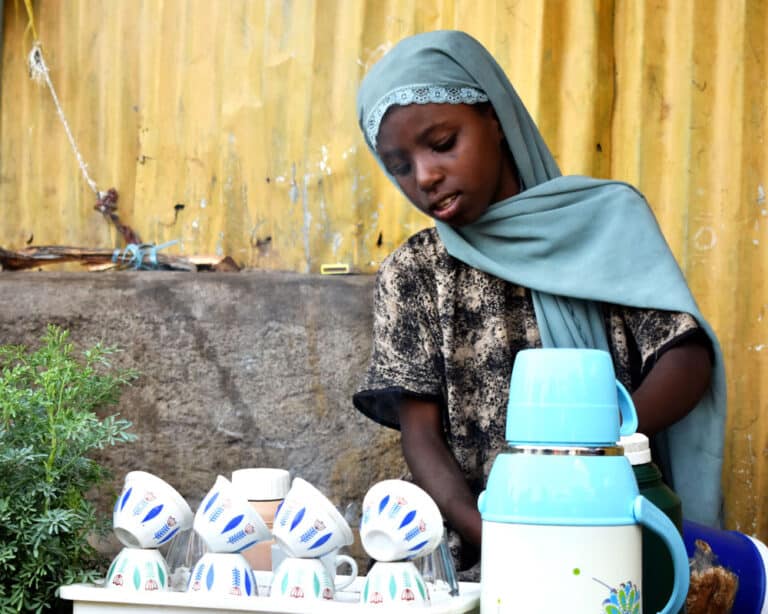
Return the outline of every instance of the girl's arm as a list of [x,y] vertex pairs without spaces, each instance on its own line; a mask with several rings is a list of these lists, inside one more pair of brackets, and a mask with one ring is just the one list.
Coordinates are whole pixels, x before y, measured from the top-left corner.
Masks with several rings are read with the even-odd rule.
[[638,413],[639,425],[638,431],[651,436],[685,417],[695,406],[701,398],[709,385],[712,371],[711,356],[709,349],[696,342],[682,344],[665,351],[650,370],[640,386],[636,389],[632,396]]
[[437,403],[405,398],[402,402],[399,413],[400,417],[401,439],[404,456],[415,482],[432,497],[451,526],[461,534],[464,539],[473,544],[479,545],[481,540],[481,517],[477,507],[477,503],[453,455],[447,446],[443,433],[441,412]]

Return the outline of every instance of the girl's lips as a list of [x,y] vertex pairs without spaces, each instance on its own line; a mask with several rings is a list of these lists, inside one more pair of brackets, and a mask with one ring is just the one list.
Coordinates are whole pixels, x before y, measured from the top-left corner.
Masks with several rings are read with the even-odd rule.
[[431,214],[436,218],[442,221],[446,221],[453,217],[458,212],[459,196],[458,194],[454,194],[444,199],[431,208]]

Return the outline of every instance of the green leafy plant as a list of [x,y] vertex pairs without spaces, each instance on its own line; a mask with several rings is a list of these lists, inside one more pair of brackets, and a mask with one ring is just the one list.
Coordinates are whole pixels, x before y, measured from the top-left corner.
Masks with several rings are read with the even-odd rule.
[[88,538],[107,532],[110,520],[87,499],[87,493],[107,481],[109,470],[88,456],[92,451],[135,439],[129,431],[131,423],[114,415],[101,418],[96,414],[118,403],[123,387],[136,378],[136,372],[113,364],[117,349],[100,345],[76,353],[67,331],[49,325],[38,350],[30,350],[23,346],[0,346],[0,612],[41,611],[62,606],[56,599],[56,589],[63,584],[94,581],[99,574],[98,567],[103,563]]

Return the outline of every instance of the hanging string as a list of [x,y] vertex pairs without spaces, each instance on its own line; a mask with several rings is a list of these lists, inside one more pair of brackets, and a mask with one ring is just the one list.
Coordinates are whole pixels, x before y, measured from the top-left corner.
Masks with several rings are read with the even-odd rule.
[[[55,105],[60,120],[65,130],[68,139],[84,179],[97,198],[94,208],[104,215],[105,219],[114,225],[127,244],[132,245],[143,245],[139,235],[131,228],[120,221],[117,212],[118,193],[115,187],[105,191],[100,191],[88,172],[88,166],[85,162],[78,148],[51,79],[50,72],[43,55],[42,46],[39,40],[35,26],[34,13],[32,6],[32,0],[24,0],[28,18],[28,23],[24,34],[25,38],[31,32],[33,39],[33,45],[28,57],[28,65],[31,78],[39,83],[47,85]],[[156,267],[156,251],[150,251],[150,262],[154,261]],[[165,247],[173,243],[163,245]]]
[[37,82],[46,84],[51,94],[59,116],[86,183],[100,200],[104,195],[98,189],[96,184],[88,174],[87,166],[80,153],[52,82],[48,67],[43,56],[42,47],[38,37],[35,25],[34,11],[32,5],[32,0],[24,0],[28,18],[28,22],[25,32],[25,36],[31,32],[33,39],[33,45],[28,57],[28,65],[31,78]]
[[35,27],[34,18],[34,14],[32,6],[32,0],[24,0],[25,6],[27,12],[28,18],[28,23],[25,29],[24,34],[25,41],[27,36],[31,31],[33,39],[36,44],[39,41]]
[[83,159],[77,146],[67,120],[65,116],[52,82],[50,76],[48,67],[45,62],[39,41],[36,41],[33,46],[28,58],[30,76],[37,82],[46,84],[51,94],[57,110],[57,112],[66,132],[69,141],[85,180],[94,193],[101,199],[102,196],[95,183],[88,174],[87,165]]
[[28,57],[28,66],[31,78],[41,84],[45,84],[50,92],[60,119],[84,179],[92,191],[96,194],[97,200],[93,208],[102,213],[107,221],[113,223],[127,244],[140,244],[141,240],[137,233],[127,225],[121,223],[116,210],[117,206],[118,193],[114,188],[104,191],[99,190],[96,183],[90,176],[88,172],[88,166],[81,155],[51,79],[50,72],[43,55],[42,46],[37,35],[33,10],[31,0],[24,0],[29,22],[25,31],[25,37],[31,32],[33,39],[33,45]]

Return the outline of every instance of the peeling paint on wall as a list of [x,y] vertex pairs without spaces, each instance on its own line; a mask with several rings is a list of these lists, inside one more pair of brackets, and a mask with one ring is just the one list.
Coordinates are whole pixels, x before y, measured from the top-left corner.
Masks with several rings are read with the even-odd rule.
[[710,250],[716,246],[717,242],[717,236],[715,230],[710,227],[700,227],[694,235],[694,244],[697,249],[703,251]]

